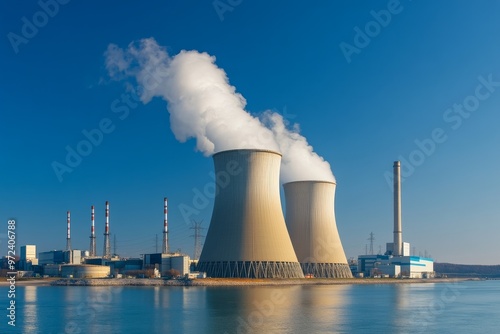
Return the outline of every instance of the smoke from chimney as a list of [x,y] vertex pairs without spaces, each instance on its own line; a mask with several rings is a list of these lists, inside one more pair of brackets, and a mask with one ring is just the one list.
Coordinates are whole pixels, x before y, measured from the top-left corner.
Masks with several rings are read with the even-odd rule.
[[172,57],[151,37],[131,44],[124,50],[111,43],[105,53],[107,70],[111,78],[119,80],[131,77],[135,79],[138,85],[136,91],[143,103],[147,103],[155,96],[163,98],[168,104],[171,128],[175,136],[181,143],[191,138],[196,138],[196,148],[207,156],[218,152],[236,149],[264,149],[283,152],[283,163],[281,169],[281,182],[289,182],[303,180],[318,180],[334,182],[334,177],[327,162],[315,153],[305,138],[298,133],[298,125],[288,131],[280,114],[265,113],[261,120],[245,111],[246,101],[229,82],[226,73],[215,64],[215,57],[196,51],[183,51]]

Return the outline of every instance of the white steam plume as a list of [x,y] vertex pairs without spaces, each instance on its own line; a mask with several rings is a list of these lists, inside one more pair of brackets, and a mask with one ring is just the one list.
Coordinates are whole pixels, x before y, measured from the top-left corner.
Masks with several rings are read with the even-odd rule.
[[313,151],[313,147],[309,145],[305,137],[299,134],[299,128],[296,123],[291,130],[287,129],[285,122],[280,114],[268,111],[262,115],[262,121],[271,129],[276,140],[283,155],[282,159],[280,176],[282,184],[295,181],[304,181],[311,180],[336,182],[330,167],[330,164]]
[[291,130],[287,129],[282,117],[276,113],[266,112],[262,117],[262,122],[244,110],[246,101],[242,95],[236,92],[235,87],[230,85],[226,73],[215,65],[215,57],[196,51],[183,51],[172,57],[151,37],[129,45],[125,50],[111,43],[105,53],[107,73],[113,78],[119,80],[131,77],[138,81],[136,91],[143,103],[147,103],[154,97],[160,97],[167,101],[172,132],[179,141],[184,142],[190,138],[195,138],[197,149],[207,155],[231,149],[266,149],[282,152],[281,179],[283,183],[306,180],[335,181],[328,162],[316,154],[305,138],[299,134],[297,125]]
[[142,101],[147,104],[153,97],[157,96],[167,100],[172,132],[179,141],[184,142],[190,138],[196,138],[197,149],[208,155],[221,151],[233,149],[266,149],[278,151],[279,149],[270,130],[263,126],[258,118],[254,117],[244,110],[246,102],[242,95],[235,91],[235,87],[230,85],[226,73],[215,65],[215,57],[195,51],[183,51],[170,58],[165,49],[159,46],[153,38],[141,40],[138,45],[131,43],[125,51],[113,44],[109,44],[106,54],[106,67],[110,76],[116,79],[131,77],[135,78],[138,84],[138,93]]

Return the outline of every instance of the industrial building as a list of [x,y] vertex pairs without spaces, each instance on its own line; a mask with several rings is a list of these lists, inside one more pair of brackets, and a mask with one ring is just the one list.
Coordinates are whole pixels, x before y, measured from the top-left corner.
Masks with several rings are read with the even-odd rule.
[[34,266],[38,265],[38,259],[36,253],[36,245],[26,245],[20,247],[20,258],[19,269],[23,271],[32,271]]
[[403,242],[402,230],[401,199],[401,175],[400,171],[401,165],[399,161],[395,161],[393,166],[394,180],[394,219],[393,242],[386,244],[386,253],[383,255],[364,255],[358,256],[358,262],[357,271],[358,275],[363,276],[379,277],[381,276],[396,277],[419,278],[429,278],[434,277],[433,259],[414,256],[410,256],[410,243]]
[[363,273],[363,276],[368,277],[386,276],[391,277],[422,278],[429,278],[434,276],[433,259],[415,256],[405,256],[395,257],[391,255],[362,255],[358,257],[358,273]]
[[40,252],[38,262],[41,266],[48,264],[80,264],[82,261],[82,250],[72,250],[68,251],[56,250],[52,250],[54,251]]
[[109,277],[110,273],[110,268],[109,266],[80,264],[81,265],[61,265],[60,270],[60,276],[67,278],[102,278]]
[[45,264],[42,268],[42,275],[47,277],[59,277],[61,272],[61,264]]
[[114,257],[110,259],[101,258],[97,257],[98,258],[87,258],[83,261],[88,265],[107,266],[110,268],[110,276],[116,277],[120,274],[126,274],[135,271],[139,271],[143,269],[142,263],[142,259],[139,258],[121,259],[118,257]]
[[336,224],[334,209],[334,201],[336,184],[331,182],[315,181],[298,181],[284,184],[286,204],[286,223],[295,252],[304,274],[308,277],[343,278],[353,278],[345,255]]
[[207,277],[275,278],[303,278],[304,276],[287,230],[282,210],[279,189],[279,176],[281,155],[275,151],[262,150],[240,149],[219,152],[213,155],[216,179],[216,193],[211,221],[197,268],[198,271],[207,273]]
[[159,270],[162,277],[168,276],[170,270],[175,270],[179,272],[179,275],[184,276],[190,273],[190,257],[187,255],[176,253],[169,254],[161,253],[154,253],[152,254],[144,254],[143,263],[143,268],[155,268]]

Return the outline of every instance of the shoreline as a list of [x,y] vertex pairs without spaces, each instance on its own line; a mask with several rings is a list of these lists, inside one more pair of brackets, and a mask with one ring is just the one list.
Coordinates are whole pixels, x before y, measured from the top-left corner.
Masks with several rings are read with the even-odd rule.
[[[218,278],[165,280],[163,279],[115,279],[103,278],[85,279],[65,278],[55,279],[50,279],[16,280],[16,286],[182,286],[194,286],[211,287],[234,286],[273,286],[312,285],[342,285],[383,284],[411,284],[434,283],[453,283],[467,281],[481,281],[486,279],[478,278],[442,278],[420,279],[369,278],[331,279],[320,278],[298,279],[252,279],[230,278]],[[0,282],[0,287],[10,285],[7,281]]]

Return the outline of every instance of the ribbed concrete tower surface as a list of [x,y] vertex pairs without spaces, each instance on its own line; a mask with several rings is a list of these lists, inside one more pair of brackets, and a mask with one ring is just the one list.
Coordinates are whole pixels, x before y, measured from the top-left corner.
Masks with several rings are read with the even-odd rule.
[[334,200],[336,187],[335,183],[320,181],[298,181],[284,184],[286,204],[286,223],[298,259],[305,275],[311,274],[315,277],[342,278],[351,278],[352,274],[345,255],[336,224],[334,208]]
[[244,149],[219,152],[213,156],[216,175],[216,193],[212,218],[198,265],[198,270],[206,272],[208,277],[274,278],[300,278],[304,277],[293,248],[286,226],[282,211],[279,190],[279,175],[281,155],[273,151]]

